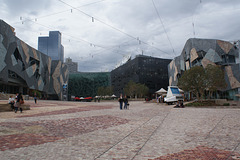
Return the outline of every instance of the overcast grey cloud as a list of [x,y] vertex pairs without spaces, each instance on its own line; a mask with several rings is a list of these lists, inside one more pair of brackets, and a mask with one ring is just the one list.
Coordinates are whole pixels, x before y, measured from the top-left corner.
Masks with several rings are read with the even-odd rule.
[[240,22],[238,17],[240,14],[240,0],[173,0],[66,0],[0,0],[0,18],[5,21],[16,29],[16,35],[31,46],[37,48],[37,41],[39,36],[47,36],[49,31],[54,30],[59,30],[62,34],[62,43],[65,49],[65,58],[70,57],[79,64],[79,71],[110,71],[127,56],[131,55],[134,56],[140,54],[163,58],[174,58],[180,54],[187,39],[195,37],[197,38],[220,39],[228,41],[232,41],[240,39],[240,32],[239,34]]

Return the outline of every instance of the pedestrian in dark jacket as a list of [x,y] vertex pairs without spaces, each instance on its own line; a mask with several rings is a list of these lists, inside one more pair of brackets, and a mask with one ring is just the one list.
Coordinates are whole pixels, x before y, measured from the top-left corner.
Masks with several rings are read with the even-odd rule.
[[21,93],[19,93],[16,98],[15,112],[16,114],[17,112],[19,107],[19,109],[22,114],[22,109],[21,104],[25,103],[24,102],[23,98]]
[[37,95],[35,91],[34,96],[35,105],[37,102]]
[[123,97],[121,93],[120,96],[118,100],[120,105],[120,110],[122,110],[123,102]]
[[128,109],[128,100],[126,94],[123,100],[124,102],[124,109]]

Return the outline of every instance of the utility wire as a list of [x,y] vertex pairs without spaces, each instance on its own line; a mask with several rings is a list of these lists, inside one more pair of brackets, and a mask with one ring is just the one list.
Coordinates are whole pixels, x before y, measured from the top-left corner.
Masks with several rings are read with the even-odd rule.
[[[66,10],[58,12],[43,16],[36,18],[38,19],[48,17],[53,15],[60,14],[65,12],[72,11],[72,9],[67,9],[69,10]],[[91,5],[105,1],[107,0],[100,0],[102,1],[98,1],[86,4],[82,5],[78,7],[75,8],[78,8],[83,7]]]
[[194,39],[196,34],[195,29],[194,16],[196,11],[198,7],[202,2],[202,0],[200,0],[200,3],[198,3],[194,11],[193,12],[192,17],[192,21],[193,33]]
[[[122,46],[122,44],[127,43],[128,43],[133,40],[129,40],[129,41],[124,42],[119,45],[114,46],[109,48],[106,48],[103,50],[96,51],[93,55],[92,53],[91,55],[93,59],[93,56],[99,55],[101,53],[108,50],[112,50],[120,46]],[[115,52],[117,53],[115,54],[119,54],[123,56],[127,56],[124,54]],[[85,57],[80,57],[81,59],[89,57],[90,56],[83,56]],[[119,50],[123,52],[125,52],[125,51],[118,49]]]
[[128,36],[137,40],[137,38],[129,34],[124,32],[119,29],[108,24],[104,22],[99,19],[94,17],[89,14],[88,14],[77,8],[61,0],[57,0],[64,4],[76,10],[77,10],[88,17],[92,18],[97,21],[98,21],[103,24],[108,26],[109,27],[122,33]]
[[[40,17],[32,19],[28,18],[24,18],[24,20],[23,21],[23,17],[19,17],[23,25],[25,21],[30,21],[38,25],[42,26],[51,30],[56,30],[52,27],[51,27],[41,24],[37,22],[37,19],[43,18],[54,15],[70,11],[72,11],[72,9],[68,9],[68,10],[61,11],[56,13],[54,13]],[[101,52],[105,51],[104,50],[110,50],[120,46],[121,45],[116,45],[115,47],[109,48],[108,48],[98,45],[95,44],[83,39],[81,39],[78,37],[73,36],[69,34],[61,32],[64,35],[66,35],[74,39],[76,40],[74,41],[79,41],[84,42],[90,44],[90,46],[99,47],[104,49],[103,51],[99,51]],[[126,35],[129,37],[135,39],[133,40],[138,40],[139,44],[143,44],[148,45],[150,46],[149,44],[143,41],[140,41],[138,37],[136,38],[133,36],[124,32],[119,29],[112,26],[96,18],[94,19],[98,21]],[[75,7],[72,6],[60,0],[58,0],[66,5],[70,6],[70,7],[79,11],[89,17],[95,18],[94,17],[90,16],[92,15],[87,14],[84,12]],[[98,1],[84,5],[80,6],[80,7],[89,5],[101,2],[106,0],[100,0],[102,1]],[[152,47],[158,50],[159,50],[164,53],[168,54],[168,53],[152,45],[151,46]],[[92,54],[90,53],[91,58],[92,57],[99,54],[99,52],[94,54]],[[124,55],[125,54],[120,54],[122,55]],[[117,53],[119,54],[121,53]]]
[[[69,34],[62,32],[60,32],[64,35],[66,35],[73,38],[77,40],[79,40],[83,42],[87,43],[96,47],[105,48],[105,47],[92,43],[86,40],[82,39],[78,37],[73,36]],[[51,30],[56,30],[54,28],[41,24],[31,19],[25,18],[26,20],[22,22],[26,22],[27,20],[39,25],[42,26]]]
[[[66,12],[72,11],[72,9],[67,9],[69,10],[65,10],[63,11],[57,12],[50,14],[39,17],[32,19],[33,20],[37,21],[39,19],[44,18],[55,15],[60,14]],[[78,7],[75,8],[78,8],[83,7],[98,3],[105,1],[107,0],[100,0],[102,1],[98,1],[86,4],[82,5]],[[13,24],[20,23],[21,22],[16,22],[17,23],[13,23]],[[24,21],[20,21],[22,22],[21,23],[26,22]],[[21,16],[20,19],[22,18]]]
[[[80,6],[81,7],[87,6],[98,3],[105,1],[107,0],[101,0],[99,1],[98,1],[90,3]],[[79,8],[78,6],[77,8]]]
[[[59,1],[72,8],[79,11],[85,15],[92,18],[92,21],[96,20],[105,25],[106,25],[111,28],[118,31],[127,36],[136,40],[141,44],[141,43],[147,45],[160,51],[166,54],[168,54],[168,53],[158,48],[143,41],[139,40],[138,36],[137,38],[119,29],[108,24],[101,20],[94,17],[78,9],[79,8],[81,7],[90,5],[95,4],[106,0],[97,1],[92,3],[91,3],[83,5],[79,7],[74,7],[61,0],[59,0]],[[22,24],[27,21],[32,21],[34,23],[49,29],[55,29],[39,23],[38,24],[37,20],[43,18],[48,17],[54,15],[60,14],[65,12],[72,11],[72,9],[67,9],[69,10],[66,10],[50,14],[36,18],[32,19],[28,18],[24,18],[26,20],[23,20],[23,16],[19,18],[23,21],[21,21]],[[95,44],[83,39],[78,38],[68,34],[61,32],[62,34],[66,35],[75,39],[79,39],[81,41],[89,44],[94,46],[104,48],[104,47]]]
[[71,9],[67,9],[69,10],[66,10],[54,13],[46,15],[36,18],[34,19],[39,19],[44,18],[55,15],[67,12],[71,11]]
[[138,37],[135,37],[115,27],[109,24],[108,24],[105,22],[99,19],[94,17],[89,14],[88,14],[81,10],[61,0],[57,0],[60,2],[76,10],[77,10],[86,16],[91,18],[94,23],[94,19],[95,20],[115,30],[125,35],[138,41],[139,41],[139,43],[141,42],[158,50],[164,53],[168,54],[168,53],[158,48],[147,43],[143,41],[140,41]]
[[169,42],[174,54],[176,55],[173,47],[169,37],[166,30],[164,26],[164,24],[160,16],[158,11],[154,2],[154,0],[152,0],[153,5],[157,14],[160,21],[163,27],[165,33]]
[[[94,58],[92,57],[98,55],[101,53],[105,51],[114,49],[118,47],[122,46],[122,44],[129,43],[130,41],[134,41],[132,40],[130,40],[117,45],[115,45],[111,47],[108,47],[104,46],[106,47],[99,45],[97,45],[86,40],[82,39],[81,39],[78,37],[72,36],[72,35],[61,32],[64,35],[66,35],[74,39],[76,40],[74,41],[80,42],[84,42],[90,44],[91,46],[98,47],[103,49],[105,50],[101,50],[97,51],[93,54],[89,53],[91,54],[88,56],[80,57],[81,59],[90,57]],[[31,21],[32,22],[43,27],[47,28],[51,30],[55,30],[55,28],[44,25],[39,23],[32,19],[24,18],[25,20],[23,22]],[[121,55],[124,56],[126,55],[121,53],[120,53],[116,53]],[[120,49],[117,49],[123,52],[126,52]],[[37,31],[36,33],[38,33]],[[22,18],[23,20],[23,17]]]

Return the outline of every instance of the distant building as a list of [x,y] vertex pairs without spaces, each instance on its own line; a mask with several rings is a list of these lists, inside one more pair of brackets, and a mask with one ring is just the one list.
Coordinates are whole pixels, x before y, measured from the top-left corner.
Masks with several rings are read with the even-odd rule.
[[118,96],[122,93],[124,88],[127,84],[128,82],[132,80],[133,82],[138,83],[145,84],[149,89],[149,93],[152,94],[154,93],[161,88],[163,88],[167,89],[168,85],[168,71],[167,69],[168,65],[171,61],[171,59],[164,59],[147,56],[142,55],[138,55],[135,59],[127,61],[126,63],[111,71],[111,82],[114,89],[114,94]]
[[58,31],[50,31],[49,33],[49,37],[38,37],[38,50],[43,53],[49,56],[53,60],[59,60],[63,62],[64,60],[64,48],[61,43],[61,33]]
[[111,86],[110,73],[111,72],[78,72],[74,73],[70,73],[69,76],[68,94],[69,96],[84,97],[93,97],[97,96],[97,92],[99,87],[104,87]]
[[225,98],[235,100],[240,99],[236,95],[240,94],[240,55],[238,46],[238,42],[233,44],[229,42],[220,40],[212,39],[204,39],[190,38],[186,43],[182,51],[181,55],[175,58],[171,62],[168,66],[169,85],[177,85],[178,80],[185,71],[195,66],[203,66],[204,68],[209,64],[216,65],[220,65],[224,69],[225,75],[225,80],[228,86],[222,91],[218,92],[217,98]]
[[73,62],[71,58],[69,57],[70,58],[66,58],[65,63],[66,66],[67,64],[68,68],[69,73],[74,73],[78,72],[78,63],[77,62]]

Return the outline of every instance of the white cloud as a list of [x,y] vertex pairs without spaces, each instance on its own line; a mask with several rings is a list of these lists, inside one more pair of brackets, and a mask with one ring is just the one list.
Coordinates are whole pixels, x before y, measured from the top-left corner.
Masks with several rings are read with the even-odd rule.
[[[212,39],[235,40],[240,38],[238,16],[240,13],[240,1],[236,0],[228,1],[230,0],[181,0],[163,0],[159,1],[155,0],[101,0],[72,0],[64,1],[67,5],[58,0],[7,0],[9,1],[0,0],[0,12],[1,18],[15,28],[18,37],[36,49],[37,45],[38,36],[48,35],[49,30],[59,30],[62,34],[62,43],[65,49],[65,58],[70,57],[75,61],[79,62],[79,71],[111,71],[118,62],[126,55],[131,53],[133,55],[142,54],[164,58],[173,58],[181,53],[183,47],[187,39],[194,37],[193,33],[195,30],[195,37]],[[154,9],[153,1],[158,11]],[[164,25],[165,31],[162,25],[161,19]],[[133,39],[139,37],[140,43],[137,39]],[[171,42],[168,41],[167,34]],[[194,22],[194,29],[192,24]]]

